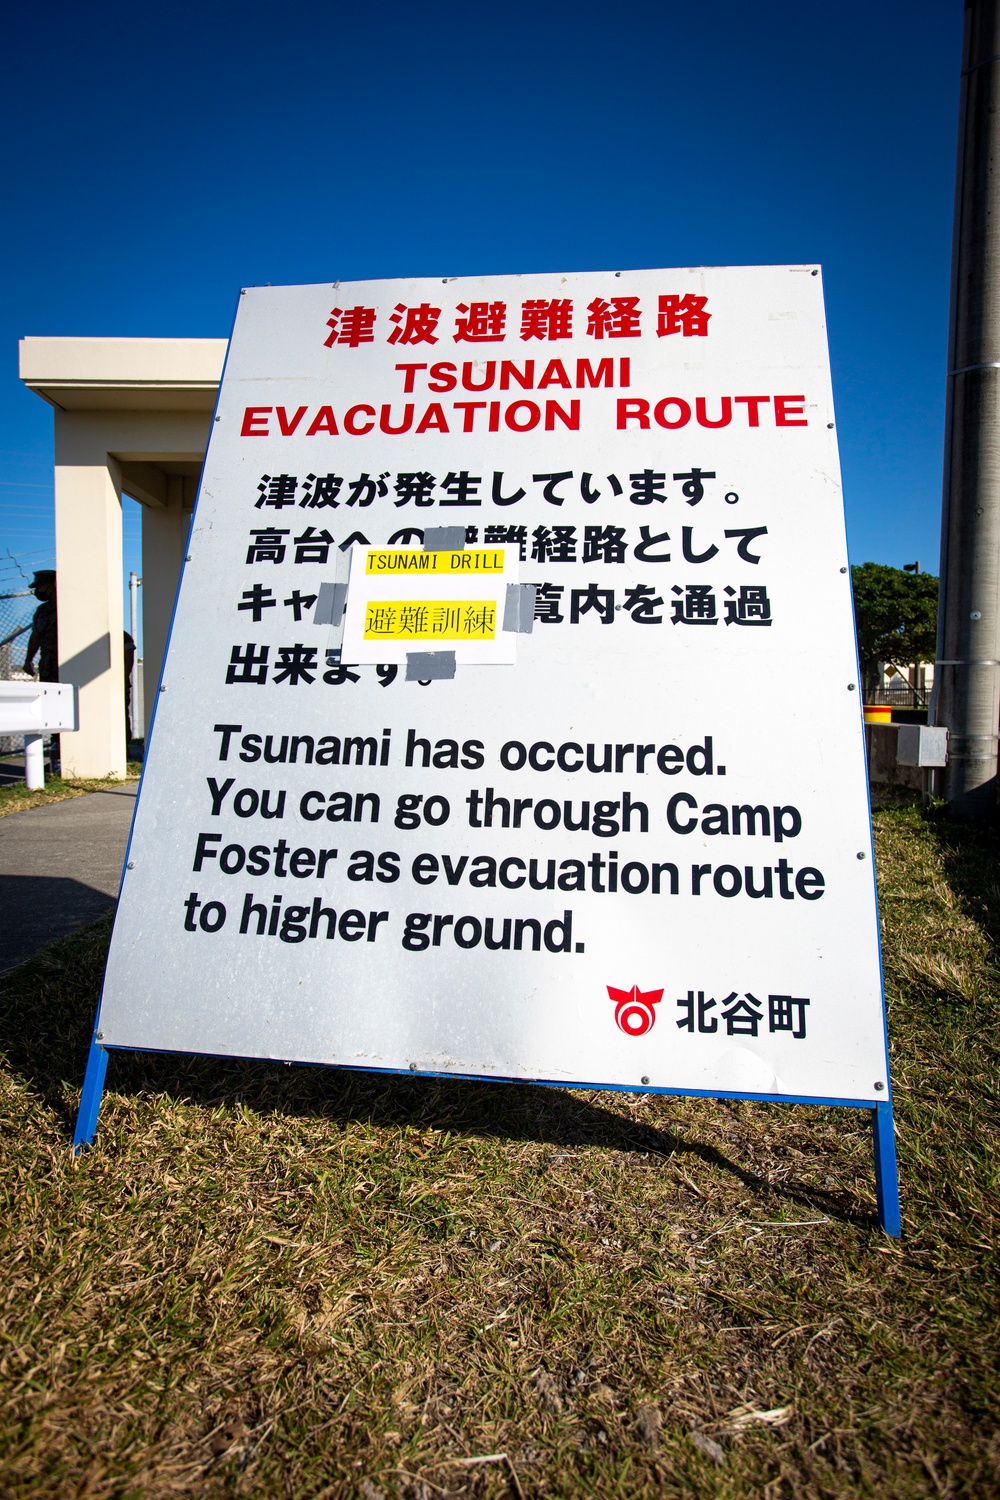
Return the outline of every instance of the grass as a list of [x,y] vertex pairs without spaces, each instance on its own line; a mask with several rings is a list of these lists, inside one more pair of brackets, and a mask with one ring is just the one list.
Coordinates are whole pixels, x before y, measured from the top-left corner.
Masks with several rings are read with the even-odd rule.
[[109,930],[105,922],[53,948],[1,982],[0,1233],[5,1246],[0,1294],[0,1491],[6,1497],[392,1497],[714,1496],[992,1496],[1000,1494],[1000,1422],[997,1415],[998,1033],[996,837],[900,806],[876,813],[905,1237],[891,1243],[875,1226],[870,1131],[860,1112],[467,1084],[172,1057],[112,1056],[97,1149],[75,1160],[67,1147]]
[[[46,775],[45,787],[30,791],[23,780],[0,785],[0,817],[51,803],[75,798],[93,792],[121,786],[124,782],[116,778],[90,779],[72,779]],[[138,779],[142,764],[129,761],[124,780],[130,782]]]

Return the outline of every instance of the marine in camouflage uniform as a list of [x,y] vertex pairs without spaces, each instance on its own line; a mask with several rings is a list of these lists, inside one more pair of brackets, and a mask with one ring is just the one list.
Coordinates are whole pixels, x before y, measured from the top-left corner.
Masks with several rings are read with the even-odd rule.
[[55,682],[59,681],[58,662],[56,577],[55,570],[43,570],[35,573],[31,587],[36,596],[41,602],[35,612],[24,665],[26,671],[32,672],[36,653],[39,657],[39,677],[40,681]]

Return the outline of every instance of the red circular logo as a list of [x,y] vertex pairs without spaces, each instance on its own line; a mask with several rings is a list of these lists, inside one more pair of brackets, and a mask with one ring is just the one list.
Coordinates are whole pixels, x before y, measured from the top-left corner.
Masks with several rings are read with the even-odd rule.
[[628,1036],[639,1037],[651,1030],[655,1022],[656,1014],[653,1008],[662,999],[663,989],[643,993],[635,984],[629,991],[607,986],[609,997],[615,1004],[615,1020],[618,1028]]

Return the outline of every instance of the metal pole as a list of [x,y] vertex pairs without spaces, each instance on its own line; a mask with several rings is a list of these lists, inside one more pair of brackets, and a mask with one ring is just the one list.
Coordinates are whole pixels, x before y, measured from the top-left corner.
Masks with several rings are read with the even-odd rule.
[[130,607],[130,633],[135,647],[131,675],[131,691],[130,700],[133,725],[126,726],[132,738],[138,739],[133,727],[137,711],[139,683],[138,618],[138,587],[141,581],[135,572],[131,571],[129,577]]
[[953,245],[938,640],[932,721],[951,730],[944,794],[956,814],[971,817],[987,816],[996,808],[998,736],[1000,713],[1000,0],[966,0]]

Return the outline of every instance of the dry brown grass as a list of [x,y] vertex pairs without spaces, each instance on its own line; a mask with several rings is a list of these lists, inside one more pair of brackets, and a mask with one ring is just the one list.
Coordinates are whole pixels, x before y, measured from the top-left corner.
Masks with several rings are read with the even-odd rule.
[[85,780],[47,776],[44,788],[29,791],[24,781],[13,782],[0,786],[0,817],[55,802],[72,799],[96,791],[107,790],[138,779],[140,768],[139,763],[129,763],[124,781],[113,778]]
[[998,1150],[995,840],[896,808],[877,815],[903,1189],[904,1240],[890,1243],[876,1228],[869,1124],[856,1112],[442,1082],[185,1058],[113,1056],[96,1150],[74,1160],[67,1146],[107,937],[106,923],[65,942],[6,979],[0,1001],[4,1277],[0,1289],[0,1489],[5,1497],[338,1497],[763,1496],[990,1496],[1000,1493],[1000,1424],[996,1414]]

